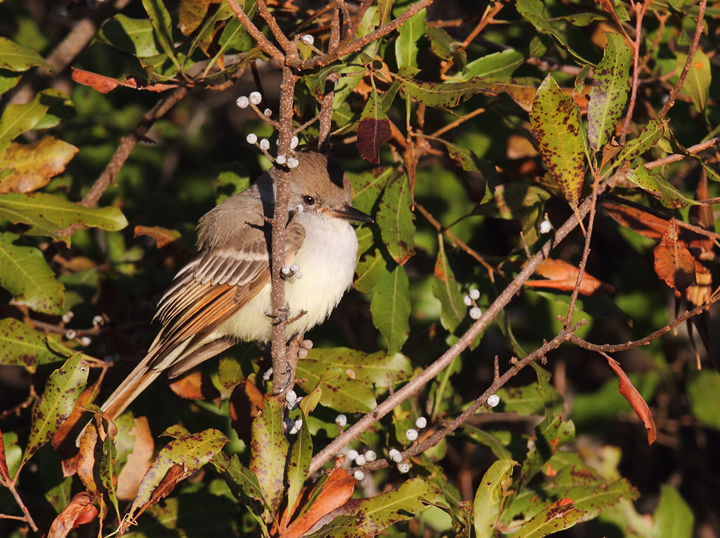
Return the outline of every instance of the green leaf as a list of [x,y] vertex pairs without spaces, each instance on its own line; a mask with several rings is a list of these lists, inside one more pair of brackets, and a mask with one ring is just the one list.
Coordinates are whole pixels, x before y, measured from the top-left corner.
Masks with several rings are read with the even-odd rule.
[[[710,63],[708,58],[701,49],[697,49],[687,75],[683,88],[683,92],[689,95],[698,111],[702,112],[706,109],[709,99],[709,92],[712,79]],[[680,76],[687,60],[687,54],[677,53],[676,64],[676,73]]]
[[391,256],[398,264],[403,265],[408,259],[414,255],[414,238],[415,234],[414,215],[411,209],[412,199],[411,201],[410,186],[406,175],[395,177],[386,187],[376,215],[377,224],[380,230],[382,240]]
[[283,416],[281,404],[276,399],[265,399],[264,408],[252,423],[251,458],[249,468],[257,478],[262,494],[274,514],[283,498],[284,487],[283,480],[289,445],[283,431]]
[[118,13],[104,25],[97,34],[97,40],[124,52],[132,54],[140,58],[147,58],[159,55],[162,51],[157,42],[152,22],[148,19],[134,19]]
[[459,47],[460,43],[450,36],[446,31],[441,28],[428,28],[427,35],[431,42],[431,49],[438,57],[444,60],[451,60],[455,54],[456,49]]
[[608,142],[623,111],[626,103],[630,86],[630,79],[629,75],[632,58],[632,51],[620,35],[610,32],[606,32],[607,44],[603,59],[596,68],[589,93],[588,120],[588,137],[591,149],[597,151]]
[[172,34],[172,23],[171,18],[166,8],[161,0],[143,0],[142,2],[152,24],[155,36],[162,49],[172,61],[179,70],[181,68],[175,55]]
[[525,62],[525,55],[515,50],[510,49],[504,51],[487,55],[468,63],[460,78],[462,80],[468,80],[475,77],[488,78],[501,78],[510,77],[515,70]]
[[638,138],[629,141],[618,154],[615,162],[620,163],[624,160],[630,161],[646,152],[656,144],[666,134],[666,121],[655,118],[651,120],[642,130]]
[[360,293],[367,293],[373,290],[380,280],[385,271],[387,264],[385,258],[378,247],[366,253],[358,262],[355,269],[356,275],[354,286]]
[[80,223],[89,227],[95,227],[110,231],[119,231],[129,224],[119,208],[113,206],[101,208],[88,208],[47,193],[34,193],[32,194],[0,194],[0,216],[14,223],[22,222],[34,226],[28,235],[45,235],[56,238],[55,231]]
[[30,102],[22,105],[8,105],[0,118],[0,154],[9,146],[11,141],[21,134],[34,128],[43,117],[48,110],[49,106],[40,102],[43,95],[42,92],[33,98]]
[[74,408],[80,395],[86,384],[90,368],[82,358],[82,353],[77,353],[65,362],[63,366],[52,373],[49,377],[44,390],[33,410],[31,430],[21,464],[20,468],[45,444],[49,441]]
[[445,253],[444,242],[441,235],[439,241],[439,251],[434,270],[433,295],[441,302],[441,322],[444,328],[453,333],[465,317],[467,308],[464,303],[464,299],[456,280]]
[[0,37],[0,68],[14,72],[23,72],[33,67],[41,66],[51,70],[51,66],[33,49],[20,45],[4,37]]
[[419,102],[428,106],[444,108],[454,108],[477,93],[482,93],[493,95],[492,89],[493,83],[475,77],[465,82],[448,82],[440,83],[426,82],[399,75],[394,76],[400,82],[408,98],[414,99]]
[[[63,355],[54,351],[47,344],[47,336],[33,329],[18,320],[11,318],[0,319],[0,364],[25,367],[31,373],[35,373],[37,366],[64,360],[67,355]],[[55,341],[55,345],[60,345],[68,351],[73,351]]]
[[14,244],[19,236],[11,233],[0,233],[0,285],[11,293],[16,301],[26,305],[37,312],[58,315],[64,312],[64,300],[63,285],[57,281],[53,272],[47,264],[42,254],[38,249]]
[[583,133],[579,110],[574,101],[561,90],[549,74],[538,89],[530,115],[533,137],[545,164],[571,206],[576,208],[579,202],[585,174],[585,166]]
[[585,59],[570,47],[566,39],[545,15],[545,6],[541,0],[517,0],[517,10],[523,17],[530,21],[537,30],[552,36],[569,52],[584,64],[593,64]]
[[351,368],[329,367],[321,361],[306,360],[299,361],[297,369],[298,385],[308,394],[320,388],[319,403],[336,411],[349,413],[360,412],[366,413],[378,406],[369,382],[353,379]]
[[210,4],[210,0],[181,0],[180,2],[178,27],[183,35],[188,36],[200,26],[206,15]]
[[474,527],[477,538],[492,538],[494,529],[500,512],[500,508],[504,495],[503,483],[511,476],[513,467],[517,464],[514,460],[504,459],[494,463],[483,476],[476,492],[473,505]]
[[301,413],[302,425],[295,441],[292,445],[288,462],[288,498],[287,502],[288,506],[294,506],[298,496],[308,475],[313,454],[313,445],[311,436],[308,427],[308,422],[305,415]]
[[558,502],[552,505],[539,513],[519,529],[514,535],[515,538],[539,538],[573,527],[586,513],[572,506],[572,503],[563,505]]
[[222,448],[229,441],[223,433],[215,429],[208,429],[196,434],[191,434],[182,428],[173,433],[175,439],[163,447],[158,454],[143,478],[129,513],[133,514],[150,500],[156,488],[162,481],[170,469],[176,464],[183,465],[184,477],[190,476],[211,460]]
[[547,416],[535,429],[536,438],[534,443],[528,452],[526,460],[523,463],[520,479],[520,483],[522,487],[526,486],[548,460],[562,447],[575,439],[575,428],[572,421],[565,421],[560,415],[550,421]]
[[607,17],[601,14],[597,13],[577,13],[579,14],[568,15],[550,19],[547,20],[550,22],[554,22],[564,20],[571,23],[575,26],[583,27],[588,25],[595,21],[600,20],[607,20]]
[[623,499],[630,501],[636,499],[639,495],[638,491],[624,478],[607,485],[600,483],[589,485],[553,487],[544,488],[554,499],[561,498],[569,498],[573,500],[573,506],[585,513],[582,519],[586,521],[598,516],[609,508],[616,505]]
[[650,171],[642,164],[627,173],[626,179],[635,185],[648,192],[659,199],[663,206],[670,208],[685,208],[692,205],[699,205],[698,202],[688,197],[679,191],[671,184],[659,174]]
[[386,167],[377,167],[365,172],[359,174],[351,173],[347,173],[353,188],[353,207],[368,214],[372,214],[378,198],[388,182],[388,178],[393,174],[393,167],[388,166]]
[[427,33],[428,27],[426,19],[427,15],[426,9],[422,9],[406,21],[399,29],[399,36],[395,41],[395,55],[398,69],[405,67],[417,67],[418,40]]
[[411,311],[411,305],[409,299],[409,281],[404,268],[398,264],[392,271],[386,271],[376,286],[371,303],[371,311],[373,323],[380,331],[388,342],[388,353],[395,353],[401,349],[409,334],[409,318]]
[[247,468],[242,465],[239,460],[237,454],[234,454],[230,460],[223,452],[219,452],[215,457],[213,461],[223,474],[232,492],[237,498],[246,503],[249,501],[259,501],[268,511],[270,510],[263,496],[257,477]]
[[341,347],[337,348],[317,349],[310,350],[307,357],[299,363],[309,370],[317,372],[322,370],[323,366],[329,371],[335,368],[346,374],[352,379],[360,383],[371,384],[377,387],[390,387],[389,383],[397,384],[409,380],[412,374],[412,369],[409,359],[400,353],[388,354],[382,351],[370,354],[348,348]]
[[484,215],[495,218],[511,220],[514,219],[519,219],[534,211],[538,206],[542,207],[546,200],[550,198],[549,192],[532,185],[528,185],[518,182],[497,185],[491,194],[492,196],[492,201],[476,207],[473,213]]
[[373,529],[382,530],[397,522],[414,517],[416,511],[427,509],[427,504],[435,499],[440,493],[436,485],[418,478],[414,478],[403,483],[397,491],[392,491],[370,498],[360,500],[360,514],[365,517],[357,518],[360,530],[372,531]]
[[720,413],[717,412],[720,407],[720,375],[715,371],[703,370],[695,373],[688,385],[688,392],[691,402],[691,409],[693,417],[700,421],[704,426],[720,430]]
[[653,516],[653,527],[652,538],[691,538],[693,535],[694,515],[687,503],[680,494],[677,489],[667,484],[662,484],[660,502]]

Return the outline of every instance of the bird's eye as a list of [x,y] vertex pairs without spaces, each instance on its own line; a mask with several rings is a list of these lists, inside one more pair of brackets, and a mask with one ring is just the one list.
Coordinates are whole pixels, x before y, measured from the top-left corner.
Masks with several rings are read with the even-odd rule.
[[306,195],[307,196],[303,196],[303,201],[306,205],[311,206],[315,204],[315,200],[312,196]]

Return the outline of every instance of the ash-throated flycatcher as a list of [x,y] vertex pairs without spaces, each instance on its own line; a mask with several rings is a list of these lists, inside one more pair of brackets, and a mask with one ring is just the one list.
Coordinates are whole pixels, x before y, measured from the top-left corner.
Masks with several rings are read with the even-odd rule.
[[[201,218],[199,226],[198,256],[179,271],[173,283],[160,300],[156,316],[163,325],[145,357],[101,407],[114,420],[163,371],[172,379],[230,347],[239,340],[268,342],[271,338],[271,289],[269,255],[271,227],[267,220],[273,217],[275,201],[274,182],[277,172],[273,167],[261,176],[253,186],[216,207]],[[287,329],[288,336],[303,333],[326,319],[352,283],[358,247],[355,233],[349,222],[373,222],[369,216],[351,207],[352,189],[346,174],[337,162],[317,153],[297,154],[298,166],[290,171],[290,209],[285,250],[286,264],[297,264],[303,278],[290,277],[285,280],[285,298],[291,321]]]

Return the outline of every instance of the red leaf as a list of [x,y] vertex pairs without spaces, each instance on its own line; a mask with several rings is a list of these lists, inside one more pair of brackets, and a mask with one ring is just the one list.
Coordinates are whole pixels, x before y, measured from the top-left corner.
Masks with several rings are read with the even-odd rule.
[[648,432],[648,440],[649,446],[653,444],[657,437],[656,429],[652,415],[648,406],[642,397],[623,370],[618,362],[606,355],[605,356],[610,366],[618,376],[619,380],[619,393],[628,401],[639,418],[643,421],[644,425]]
[[[536,287],[554,289],[562,291],[572,291],[575,287],[579,269],[568,263],[562,260],[556,260],[548,258],[541,263],[535,273],[546,278],[549,280],[540,280],[526,281],[525,285],[531,287]],[[586,272],[585,272],[581,281],[579,292],[584,295],[591,296],[613,293],[614,289],[612,285],[602,282]]]
[[[72,77],[74,81],[91,87],[97,91],[106,94],[115,89],[119,85],[133,87],[131,83],[122,82],[116,79],[87,71],[73,68],[72,73]],[[136,83],[134,87],[137,87]]]
[[283,538],[298,538],[305,534],[318,521],[323,517],[344,504],[350,499],[354,490],[355,478],[343,469],[339,468],[334,470],[327,480],[323,485],[320,493],[311,507],[289,526],[286,531],[282,534]]
[[81,492],[74,496],[70,503],[57,517],[53,522],[46,538],[65,538],[71,530],[78,528],[81,525],[91,522],[98,515],[98,510],[93,504],[95,501],[95,497],[87,492]]
[[380,164],[379,152],[382,145],[392,137],[391,132],[390,121],[387,119],[375,120],[377,119],[362,119],[359,124],[357,134],[357,148],[360,156],[364,159],[376,164]]
[[220,393],[214,386],[209,376],[199,371],[194,371],[173,380],[169,384],[172,391],[178,396],[185,399],[194,400],[214,400],[220,398]]
[[180,239],[181,235],[178,231],[155,226],[154,227],[136,226],[134,229],[134,237],[136,238],[140,236],[149,236],[155,241],[158,248],[162,248]]
[[654,250],[654,267],[657,275],[669,286],[677,290],[683,290],[696,283],[695,264],[695,259],[691,253],[678,239],[677,230],[673,220],[663,236],[661,243]]
[[3,481],[7,482],[10,480],[9,471],[7,464],[4,443],[2,436],[2,432],[0,430],[0,477]]

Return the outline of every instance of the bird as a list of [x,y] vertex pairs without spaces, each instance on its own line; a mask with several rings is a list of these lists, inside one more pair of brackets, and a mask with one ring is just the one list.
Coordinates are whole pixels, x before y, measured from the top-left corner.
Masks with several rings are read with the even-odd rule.
[[[124,412],[128,405],[162,373],[173,379],[241,341],[255,341],[266,343],[272,339],[270,251],[277,168],[273,167],[260,176],[250,188],[228,199],[204,215],[198,225],[197,256],[180,269],[170,286],[159,301],[155,317],[162,326],[145,357],[100,407],[105,415],[114,420]],[[352,284],[358,251],[358,242],[351,222],[370,223],[374,220],[368,215],[352,207],[352,187],[347,175],[337,161],[319,153],[298,152],[297,166],[289,171],[289,217],[286,229],[285,264],[297,266],[296,275],[285,279],[285,298],[289,322],[286,333],[290,337],[304,333],[326,319]]]

